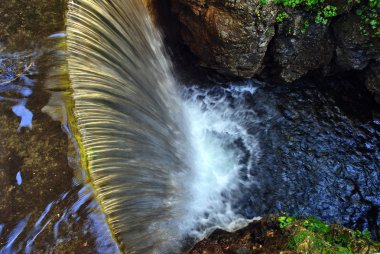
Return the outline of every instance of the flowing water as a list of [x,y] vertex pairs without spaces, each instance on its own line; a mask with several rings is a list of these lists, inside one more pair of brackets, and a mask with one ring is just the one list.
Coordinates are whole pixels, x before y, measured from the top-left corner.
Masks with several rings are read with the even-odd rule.
[[[188,236],[201,237],[212,227],[219,226],[226,227],[240,218],[231,208],[229,195],[234,191],[238,191],[239,175],[239,155],[234,152],[232,139],[227,142],[223,139],[230,138],[224,132],[240,133],[245,128],[226,116],[217,116],[213,119],[208,115],[203,115],[196,105],[184,105],[176,86],[168,59],[164,53],[162,42],[150,19],[142,1],[83,1],[71,2],[68,13],[68,66],[75,104],[74,112],[86,154],[92,184],[106,215],[112,231],[124,250],[134,253],[159,253],[179,252],[183,238]],[[246,134],[245,142],[249,142],[252,150],[256,149],[254,138]],[[220,114],[227,114],[226,107],[220,109]],[[199,122],[192,122],[188,120],[198,118]]]
[[85,1],[70,3],[68,15],[68,50],[70,54],[68,61],[70,77],[74,91],[75,115],[88,161],[91,180],[114,235],[124,250],[134,253],[148,253],[177,244],[180,233],[176,222],[181,216],[181,202],[185,193],[183,183],[179,178],[186,178],[188,164],[186,151],[187,141],[184,133],[181,107],[168,62],[163,54],[159,35],[154,30],[142,1]]
[[[183,85],[177,82],[160,37],[142,3],[138,0],[122,1],[89,0],[63,1],[56,0],[56,5],[41,1],[41,9],[27,8],[29,2],[25,1],[25,18],[35,9],[47,14],[30,23],[41,24],[45,18],[59,20],[68,5],[67,33],[62,31],[64,25],[56,20],[50,29],[38,29],[31,25],[22,25],[34,32],[17,32],[22,50],[16,51],[4,38],[5,48],[0,45],[0,125],[0,181],[4,190],[0,197],[0,253],[118,253],[119,249],[133,253],[178,253],[217,227],[231,230],[240,227],[256,216],[283,211],[298,215],[313,215],[330,222],[336,222],[352,228],[368,229],[379,239],[380,217],[380,122],[379,107],[369,100],[370,96],[352,77],[318,82],[310,80],[286,86],[274,86],[256,81],[202,86],[185,81]],[[67,52],[52,50],[65,39]],[[24,45],[26,40],[33,41],[31,48]],[[69,73],[71,88],[66,82]]]

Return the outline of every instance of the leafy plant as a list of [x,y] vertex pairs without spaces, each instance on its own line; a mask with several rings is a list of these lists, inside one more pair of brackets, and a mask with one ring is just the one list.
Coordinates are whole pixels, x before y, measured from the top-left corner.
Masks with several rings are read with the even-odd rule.
[[297,219],[294,217],[282,216],[278,218],[280,228],[282,228],[282,229],[287,227],[295,221]]
[[322,12],[324,16],[324,17],[328,18],[335,17],[337,14],[337,7],[329,5],[327,5],[327,6],[323,8]]
[[318,13],[315,19],[315,23],[325,25],[327,25],[328,21],[328,19],[322,16],[321,12],[318,12]]
[[287,13],[286,12],[283,12],[279,13],[276,17],[276,22],[281,23],[279,22],[283,22],[283,20],[287,17]]
[[315,19],[315,22],[318,24],[327,25],[329,18],[335,17],[337,14],[337,9],[335,6],[327,5],[322,10],[318,11],[317,15]]

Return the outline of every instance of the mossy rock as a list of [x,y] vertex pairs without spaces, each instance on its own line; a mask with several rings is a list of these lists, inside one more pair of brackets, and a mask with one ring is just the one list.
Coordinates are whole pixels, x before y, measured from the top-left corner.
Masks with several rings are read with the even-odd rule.
[[216,230],[208,237],[195,245],[187,254],[200,254],[211,253],[215,254],[228,253],[271,253],[294,254],[302,253],[319,254],[339,253],[344,254],[354,254],[375,253],[380,251],[380,243],[371,240],[368,232],[362,232],[351,230],[339,225],[328,225],[312,217],[303,219],[298,219],[280,215],[275,215],[266,217],[258,221],[254,221],[244,228],[231,233],[221,230]]

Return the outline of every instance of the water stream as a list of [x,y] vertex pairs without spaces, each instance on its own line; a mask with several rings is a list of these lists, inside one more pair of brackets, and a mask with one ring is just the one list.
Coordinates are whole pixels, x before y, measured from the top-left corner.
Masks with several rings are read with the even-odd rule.
[[[340,223],[350,228],[369,229],[375,238],[380,238],[380,120],[379,107],[369,100],[370,96],[352,76],[322,81],[306,80],[290,85],[273,85],[253,80],[240,82],[201,85],[187,81],[177,82],[161,39],[141,1],[74,0],[68,2],[67,31],[52,30],[41,36],[46,43],[31,50],[0,52],[0,118],[0,182],[5,190],[0,196],[0,253],[117,253],[121,250],[130,253],[179,253],[217,227],[233,231],[258,216],[283,211],[300,216],[311,215],[332,223]],[[68,74],[51,53],[62,40],[66,40],[67,52],[59,56],[67,57]],[[52,73],[70,77],[71,88],[56,86],[57,79],[52,80]],[[75,141],[76,134],[69,122],[75,119],[81,138]],[[73,105],[63,105],[65,96],[72,96]],[[73,115],[65,116],[65,108],[72,110]],[[80,164],[79,155],[87,163]]]
[[227,105],[209,114],[204,114],[198,104],[186,105],[178,92],[168,58],[164,53],[162,41],[141,1],[89,1],[76,1],[69,5],[68,20],[68,66],[75,104],[74,112],[88,161],[91,181],[106,215],[112,231],[124,250],[133,253],[178,253],[184,237],[201,237],[213,227],[228,227],[238,219],[245,220],[233,210],[231,202],[239,189],[239,161],[243,159],[233,148],[235,136],[241,134],[255,157],[258,152],[253,135],[243,134],[245,126],[232,118],[233,112],[228,113]]

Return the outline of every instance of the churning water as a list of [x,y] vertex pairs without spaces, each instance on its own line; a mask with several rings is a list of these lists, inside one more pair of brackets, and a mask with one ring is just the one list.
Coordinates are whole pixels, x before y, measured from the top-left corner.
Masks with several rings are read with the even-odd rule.
[[[255,122],[256,112],[246,107],[245,95],[252,95],[255,91],[254,87],[249,84],[244,87],[245,91],[241,91],[237,85],[219,89],[220,91],[205,90],[196,86],[184,89],[184,113],[187,117],[189,124],[189,133],[190,147],[195,150],[191,152],[190,176],[188,180],[190,199],[186,204],[187,215],[181,225],[186,226],[184,231],[200,238],[216,226],[229,230],[233,230],[245,224],[248,221],[238,214],[237,201],[242,194],[242,186],[251,185],[255,180],[250,177],[249,171],[256,163],[260,155],[260,148],[254,133],[248,129]],[[229,97],[234,97],[234,103]]]
[[[254,121],[254,112],[247,114],[245,108],[230,108],[224,97],[208,96],[208,100],[198,100],[206,93],[196,89],[185,91],[186,103],[182,100],[171,71],[171,66],[164,52],[160,36],[155,29],[141,0],[122,1],[80,0],[70,2],[68,11],[67,38],[69,56],[68,65],[75,103],[74,112],[87,158],[91,181],[114,235],[123,249],[131,253],[159,253],[178,252],[185,237],[196,238],[203,236],[212,228],[218,226],[229,230],[247,221],[236,212],[236,205],[232,202],[239,193],[239,188],[250,179],[240,177],[243,167],[250,167],[260,154],[256,138],[248,132],[245,122]],[[253,87],[246,92],[255,92]]]
[[[0,253],[118,253],[116,243],[109,236],[113,234],[122,249],[132,253],[181,253],[181,244],[189,245],[216,227],[232,230],[247,223],[247,218],[284,211],[301,216],[314,216],[331,223],[337,222],[351,228],[369,229],[374,237],[380,239],[380,110],[368,99],[372,96],[354,80],[336,78],[322,82],[302,81],[296,84],[275,86],[254,81],[205,87],[189,86],[182,88],[176,84],[159,35],[152,25],[144,6],[138,0],[70,0],[67,24],[68,61],[73,92],[68,87],[65,54],[58,50],[58,64],[50,54],[37,61],[35,70],[28,56],[0,52],[0,119],[0,182],[3,189],[0,198]],[[59,125],[40,111],[47,112],[56,120],[61,120],[67,132],[66,121],[73,123],[74,118],[65,116],[65,109],[72,110],[72,101],[68,97],[75,101],[74,113],[80,132],[79,149],[75,151],[75,141],[68,150],[66,138]],[[80,182],[73,174],[80,170],[75,152],[81,151],[83,165],[88,161],[89,184]],[[44,82],[51,95],[49,104],[41,86]],[[78,137],[75,122],[68,138]],[[65,37],[67,33],[55,33],[49,40]],[[101,205],[92,199],[96,195]]]

